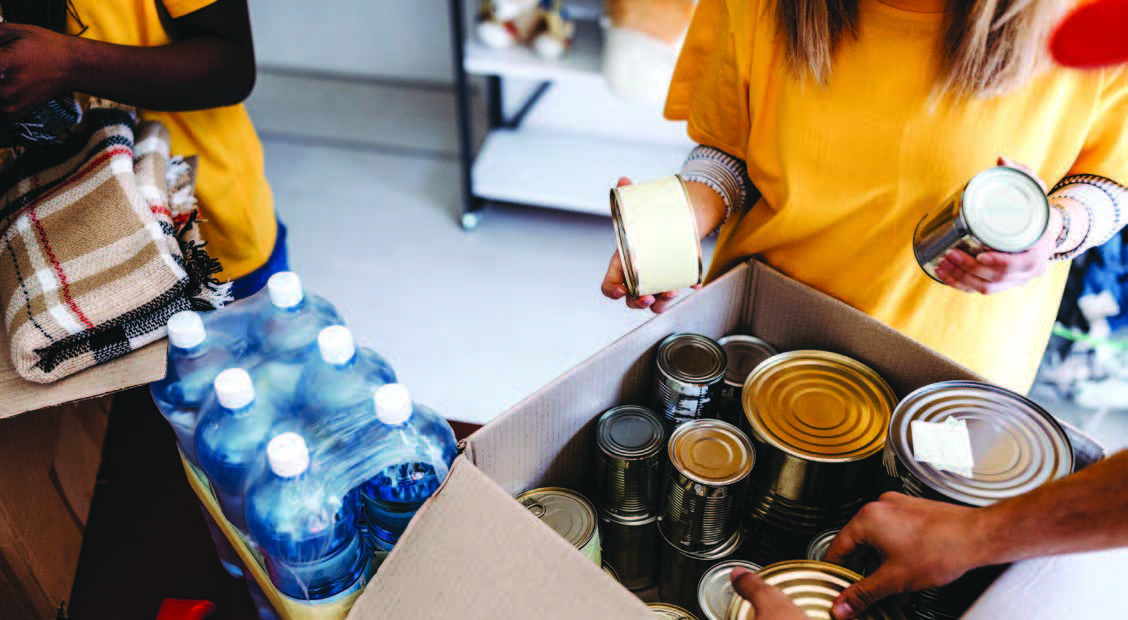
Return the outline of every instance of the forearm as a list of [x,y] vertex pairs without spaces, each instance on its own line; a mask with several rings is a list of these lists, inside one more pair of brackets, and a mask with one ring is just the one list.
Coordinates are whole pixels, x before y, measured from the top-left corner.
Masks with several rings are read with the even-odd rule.
[[154,48],[118,45],[86,39],[72,38],[70,80],[73,90],[150,110],[171,111],[195,110],[236,104],[245,99],[253,87],[255,76],[253,54],[233,43],[218,37],[198,36]]
[[978,521],[986,543],[983,555],[976,564],[1001,564],[1034,557],[1097,550],[1128,545],[1128,449],[1097,463],[1074,475],[1043,486],[1031,492],[981,510]]

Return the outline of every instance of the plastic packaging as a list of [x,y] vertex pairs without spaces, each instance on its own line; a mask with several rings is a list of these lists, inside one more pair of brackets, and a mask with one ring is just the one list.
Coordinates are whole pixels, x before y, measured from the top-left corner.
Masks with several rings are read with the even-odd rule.
[[247,532],[244,514],[244,493],[251,474],[269,439],[272,427],[279,418],[278,412],[268,399],[256,399],[256,393],[249,374],[240,367],[220,372],[214,381],[216,397],[205,407],[195,434],[196,453],[201,468],[210,482],[222,511],[230,523],[242,532]]
[[383,385],[397,382],[394,370],[380,355],[367,348],[357,348],[352,333],[345,326],[332,326],[322,329],[317,338],[319,355],[313,357],[306,365],[299,380],[296,402],[304,417],[311,420],[356,408],[371,398],[375,390]]
[[183,311],[173,315],[168,322],[169,341],[166,378],[150,385],[151,394],[159,410],[173,428],[181,451],[192,465],[198,467],[194,444],[194,437],[202,406],[212,393],[214,380],[220,372],[237,365],[237,347],[228,339],[207,329],[200,315],[191,311]]
[[287,432],[271,438],[266,450],[268,466],[260,478],[251,485],[246,494],[246,519],[250,535],[261,550],[268,574],[280,591],[293,598],[304,600],[321,600],[363,588],[372,574],[372,556],[358,530],[358,500],[355,492],[343,496],[335,495],[310,466],[310,454],[302,435]]

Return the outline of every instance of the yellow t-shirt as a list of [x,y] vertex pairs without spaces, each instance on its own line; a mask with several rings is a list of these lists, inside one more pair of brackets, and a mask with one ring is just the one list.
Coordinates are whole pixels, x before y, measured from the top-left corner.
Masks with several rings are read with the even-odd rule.
[[719,234],[710,278],[755,254],[776,268],[863,311],[907,335],[1000,384],[1023,392],[1030,386],[1051,330],[1068,272],[1068,263],[1054,263],[1048,274],[1020,288],[992,296],[970,295],[932,281],[917,265],[910,245],[917,222],[977,173],[994,165],[999,154],[1030,166],[1051,185],[1068,174],[1089,173],[1128,182],[1128,77],[1123,69],[1086,73],[1052,68],[1006,96],[934,104],[929,98],[934,86],[934,59],[944,15],[905,11],[874,0],[861,0],[859,39],[846,41],[835,56],[828,86],[798,80],[786,67],[765,0],[701,0],[670,88],[666,111],[670,119],[687,119],[691,138],[746,160],[750,178],[764,197],[744,214],[734,214]]
[[[201,217],[201,232],[208,244],[207,251],[225,267],[220,279],[240,277],[263,265],[271,254],[277,232],[272,193],[265,177],[262,147],[245,108],[241,105],[191,112],[142,112],[143,118],[161,121],[170,131],[172,153],[176,155],[198,155],[197,194]],[[162,2],[171,18],[177,18],[211,4],[216,0],[75,0],[74,5],[79,17],[87,27],[84,37],[119,44],[139,46],[156,46],[172,42],[162,23],[157,3]],[[72,20],[71,31],[77,33],[78,27]]]

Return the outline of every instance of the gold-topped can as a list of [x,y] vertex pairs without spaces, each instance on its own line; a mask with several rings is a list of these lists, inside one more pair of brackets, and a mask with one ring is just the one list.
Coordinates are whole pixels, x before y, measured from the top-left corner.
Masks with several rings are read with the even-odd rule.
[[524,492],[515,498],[519,502],[543,523],[555,531],[598,566],[602,566],[601,547],[596,509],[584,496],[568,489],[552,487],[545,487]]
[[678,606],[666,603],[651,603],[646,606],[653,611],[657,618],[664,620],[699,620],[696,616],[690,612]]
[[698,587],[703,576],[710,568],[719,563],[733,558],[743,542],[743,533],[738,529],[729,540],[709,549],[697,552],[684,550],[663,536],[661,555],[661,576],[659,590],[659,599],[690,609],[696,614],[700,612],[698,605]]
[[[792,560],[769,565],[756,573],[768,584],[780,589],[799,606],[811,620],[831,620],[831,610],[834,600],[851,585],[861,580],[861,576],[845,568],[828,563],[803,560]],[[889,599],[879,602],[855,617],[859,620],[905,620],[905,614]],[[725,620],[755,620],[756,613],[752,603],[739,597],[733,597]]]
[[723,337],[717,341],[725,351],[728,363],[720,395],[721,403],[718,408],[718,418],[738,426],[742,425],[743,413],[742,393],[748,376],[763,361],[778,354],[778,350],[769,343],[754,336],[735,334]]
[[880,480],[881,458],[889,422],[896,400],[893,390],[875,371],[855,360],[832,352],[803,350],[779,354],[760,364],[749,376],[744,391],[745,424],[760,459],[751,479],[743,520],[750,537],[749,559],[765,564],[803,556],[810,538],[822,531],[842,527],[872,495],[876,482]]
[[634,297],[679,290],[702,283],[704,274],[700,240],[695,215],[686,186],[680,176],[675,175],[657,180],[615,188],[610,192],[610,204],[618,248],[628,293]]
[[666,489],[659,528],[667,539],[678,548],[689,551],[700,551],[713,548],[730,539],[739,529],[739,510],[747,480],[755,462],[755,452],[747,436],[733,425],[717,420],[698,420],[679,427],[671,436],[667,449],[671,465],[666,480]]

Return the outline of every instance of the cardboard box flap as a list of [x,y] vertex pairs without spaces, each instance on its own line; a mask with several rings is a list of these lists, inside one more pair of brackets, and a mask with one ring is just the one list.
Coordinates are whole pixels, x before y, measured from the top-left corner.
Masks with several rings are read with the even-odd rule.
[[624,618],[651,620],[653,616],[646,607],[476,469],[466,458],[459,457],[441,491],[428,501],[350,613],[349,619],[412,620],[455,617],[467,620],[527,619]]
[[1111,550],[1032,559],[1013,564],[984,594],[964,616],[962,620],[1056,620],[1064,618],[1087,619],[1123,617],[1128,606],[1128,589],[1124,588],[1124,576],[1128,570],[1128,549],[1121,548]]
[[[674,331],[699,333],[716,337],[732,332],[738,327],[741,309],[753,270],[749,265],[741,265],[707,287],[688,296],[665,312],[644,323],[512,408],[467,439],[466,454],[479,469],[511,495],[540,486],[561,486],[584,491],[589,484],[588,470],[594,454],[594,434],[590,427],[595,416],[608,408],[623,404],[648,404],[652,369],[658,342]],[[512,449],[511,437],[536,438],[524,450]],[[557,455],[554,459],[543,455]]]
[[0,419],[61,404],[101,396],[161,379],[165,376],[166,354],[166,341],[162,339],[128,355],[86,370],[51,384],[39,384],[26,381],[17,374],[11,362],[7,340],[0,337],[0,399]]

